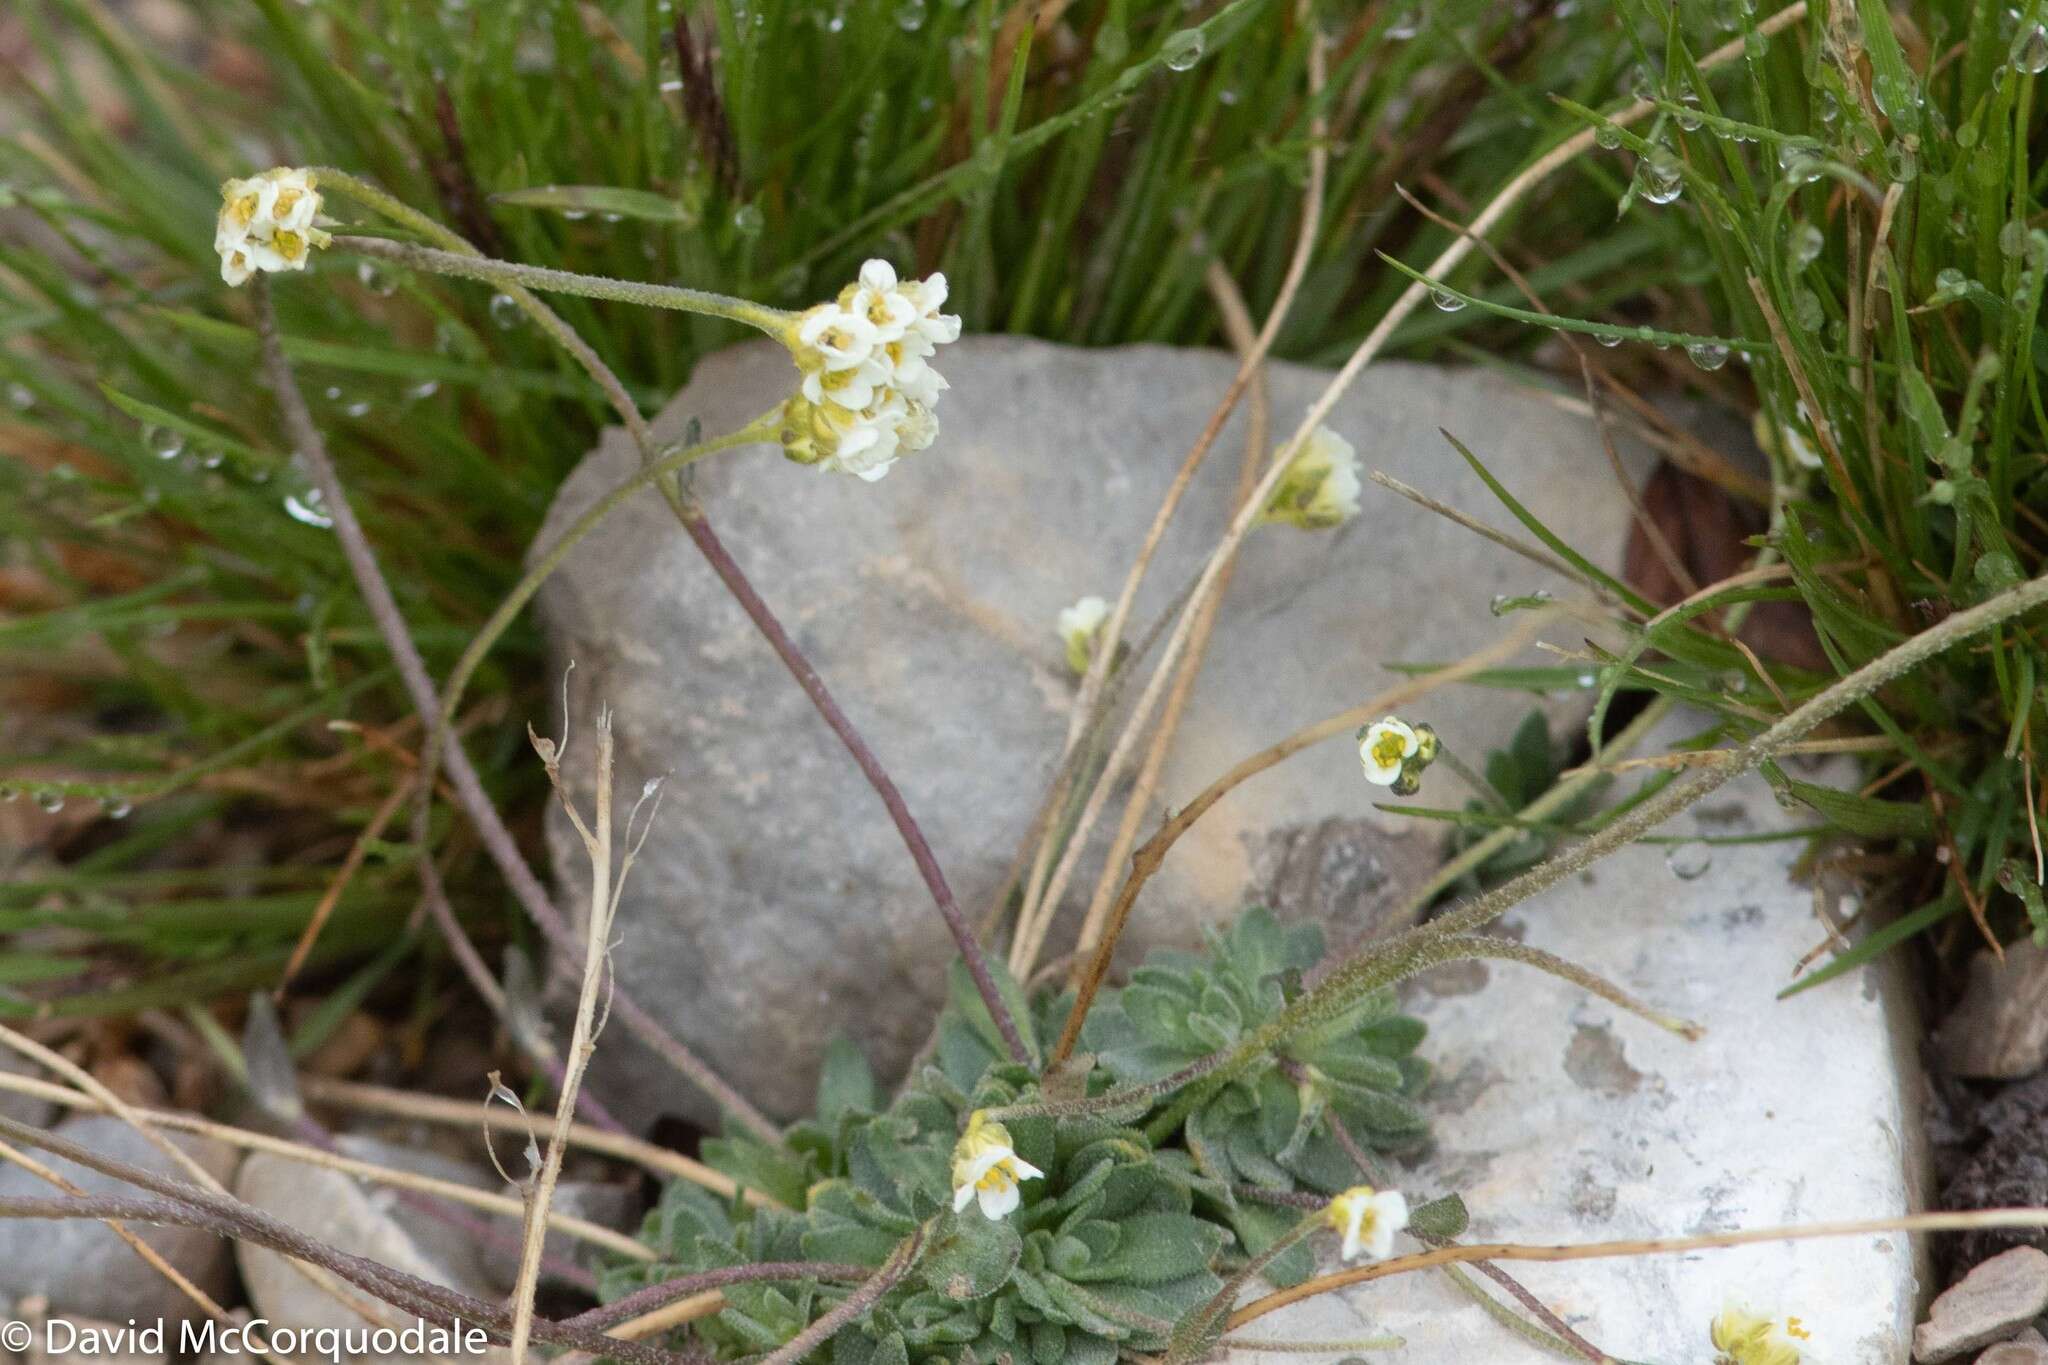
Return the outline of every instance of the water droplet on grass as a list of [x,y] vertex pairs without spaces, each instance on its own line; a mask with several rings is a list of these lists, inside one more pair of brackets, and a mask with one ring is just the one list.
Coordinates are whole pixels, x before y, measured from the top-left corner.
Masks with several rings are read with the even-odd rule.
[[1458,311],[1466,307],[1466,300],[1439,286],[1432,289],[1431,298],[1434,305],[1438,310],[1449,313]]
[[1205,49],[1205,36],[1200,29],[1183,29],[1169,36],[1162,46],[1162,60],[1168,68],[1175,71],[1186,71],[1192,68],[1200,61]]
[[499,293],[493,295],[488,306],[489,315],[493,323],[501,329],[509,329],[517,325],[521,317],[521,309],[518,302],[510,294]]
[[356,272],[360,284],[371,293],[380,296],[390,296],[396,291],[397,281],[393,273],[380,262],[372,260],[364,260],[358,263]]
[[1715,371],[1721,369],[1726,363],[1730,354],[1729,347],[1715,342],[1696,342],[1687,345],[1686,352],[1695,365],[1706,371]]
[[1692,881],[1705,874],[1712,865],[1712,848],[1706,844],[1698,841],[1688,841],[1670,846],[1666,854],[1666,864],[1673,875],[1681,881]]
[[1661,205],[1672,203],[1680,197],[1683,186],[1682,166],[1677,157],[1669,149],[1660,147],[1638,162],[1636,173],[1636,185],[1639,196],[1651,203]]
[[170,460],[177,458],[185,449],[185,438],[182,432],[170,427],[152,426],[145,430],[144,439],[146,448],[159,459]]
[[1824,238],[1820,229],[1812,223],[1798,223],[1791,228],[1787,240],[1787,257],[1794,270],[1804,269],[1818,258],[1824,247]]

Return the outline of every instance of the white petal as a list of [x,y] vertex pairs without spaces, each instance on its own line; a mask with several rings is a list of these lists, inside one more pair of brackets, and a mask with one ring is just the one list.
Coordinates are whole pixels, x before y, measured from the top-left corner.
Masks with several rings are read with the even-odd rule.
[[953,1209],[956,1213],[965,1209],[968,1204],[974,1200],[975,1194],[975,1187],[972,1182],[960,1185],[954,1192]]
[[1022,1200],[1020,1192],[1015,1182],[1006,1182],[996,1189],[983,1189],[979,1191],[979,1203],[983,1215],[991,1220],[1000,1220],[1016,1209]]
[[1039,1169],[1013,1154],[1012,1159],[1012,1174],[1015,1180],[1019,1181],[1040,1178],[1045,1174]]
[[872,258],[863,264],[859,273],[859,280],[862,285],[879,292],[892,290],[897,286],[898,278],[893,266],[886,259]]

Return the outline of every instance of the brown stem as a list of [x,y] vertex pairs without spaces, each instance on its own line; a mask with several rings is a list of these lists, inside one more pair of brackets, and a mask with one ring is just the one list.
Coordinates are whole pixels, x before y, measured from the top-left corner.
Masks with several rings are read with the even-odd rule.
[[914,1232],[893,1251],[887,1262],[839,1304],[812,1323],[787,1343],[760,1361],[760,1365],[795,1365],[874,1305],[910,1271],[922,1250],[929,1225]]
[[847,750],[883,804],[918,869],[1013,1060],[1029,1066],[1033,1060],[992,977],[983,950],[958,905],[926,837],[889,774],[826,687],[816,669],[801,652],[698,509],[694,508],[680,518],[687,534]]
[[859,1283],[874,1273],[866,1266],[817,1262],[768,1262],[730,1266],[669,1279],[643,1288],[603,1306],[562,1321],[562,1326],[603,1330],[695,1294],[741,1283],[813,1279]]
[[[430,727],[440,710],[435,687],[328,452],[323,436],[312,419],[284,353],[267,279],[259,274],[253,282],[259,335],[266,372],[290,438],[321,494],[338,542],[368,610],[397,667],[413,705]],[[437,871],[423,853],[420,865],[425,899],[454,956],[486,1000],[499,998],[496,986],[446,900]],[[502,834],[513,859],[522,870],[525,866],[457,736],[451,734],[445,741],[446,765],[459,798],[490,847],[493,827]],[[585,1101],[584,1111],[596,1125],[624,1132],[624,1128],[596,1101]]]

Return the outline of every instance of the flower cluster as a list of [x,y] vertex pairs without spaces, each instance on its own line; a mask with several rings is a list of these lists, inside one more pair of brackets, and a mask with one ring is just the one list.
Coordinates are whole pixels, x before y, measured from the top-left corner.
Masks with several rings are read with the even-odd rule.
[[1372,1187],[1363,1185],[1350,1188],[1334,1198],[1327,1207],[1326,1216],[1330,1226],[1342,1235],[1341,1257],[1346,1260],[1356,1259],[1363,1251],[1371,1260],[1385,1259],[1391,1254],[1394,1235],[1409,1224],[1409,1209],[1405,1197],[1398,1191],[1375,1191]]
[[1043,1172],[1016,1156],[1008,1130],[999,1122],[988,1119],[984,1110],[976,1110],[970,1117],[965,1131],[956,1145],[952,1159],[953,1209],[959,1213],[977,1198],[982,1216],[994,1221],[1005,1217],[1021,1203],[1020,1181],[1042,1177]]
[[939,312],[948,292],[943,274],[902,282],[888,262],[871,258],[835,301],[813,307],[797,315],[786,339],[803,374],[801,390],[786,406],[781,442],[790,459],[873,480],[881,478],[900,456],[927,448],[938,434],[934,407],[947,382],[926,362],[939,346],[959,338],[960,317]]
[[1092,595],[1080,598],[1072,605],[1060,611],[1057,618],[1057,631],[1064,645],[1066,662],[1075,674],[1085,674],[1090,666],[1097,637],[1110,611],[1104,598]]
[[1796,1316],[1788,1317],[1782,1327],[1773,1320],[1757,1316],[1737,1307],[1730,1306],[1714,1319],[1709,1333],[1717,1354],[1717,1365],[1799,1365],[1803,1354],[1794,1340],[1807,1340],[1811,1335]]
[[1356,452],[1349,442],[1327,427],[1318,427],[1301,445],[1259,516],[1262,522],[1282,521],[1304,529],[1326,529],[1339,525],[1359,513],[1361,485]]
[[304,269],[312,248],[327,246],[330,237],[314,225],[322,203],[313,171],[279,167],[246,179],[232,179],[222,184],[222,205],[217,219],[215,249],[220,254],[222,279],[230,286],[240,286],[256,271],[276,272]]
[[1411,726],[1395,717],[1389,716],[1360,729],[1357,735],[1359,755],[1369,782],[1390,788],[1398,795],[1410,795],[1419,789],[1421,774],[1435,759],[1440,749],[1440,741],[1429,725]]

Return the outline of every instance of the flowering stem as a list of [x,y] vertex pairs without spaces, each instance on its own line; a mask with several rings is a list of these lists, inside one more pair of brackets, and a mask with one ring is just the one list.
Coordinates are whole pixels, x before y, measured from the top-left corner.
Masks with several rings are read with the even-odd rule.
[[595,1309],[562,1321],[561,1326],[602,1331],[697,1293],[743,1283],[814,1280],[859,1283],[873,1275],[867,1266],[818,1262],[765,1262],[722,1267],[658,1282]]
[[760,1365],[794,1365],[862,1315],[902,1280],[915,1265],[924,1248],[932,1224],[927,1223],[920,1226],[892,1251],[887,1261],[845,1299],[771,1354],[761,1359]]
[[1327,1221],[1327,1201],[1322,1202],[1264,1249],[1252,1257],[1207,1301],[1182,1318],[1173,1333],[1163,1365],[1182,1365],[1204,1357],[1214,1346],[1223,1321],[1245,1284]]
[[346,235],[334,238],[336,248],[387,260],[409,268],[506,287],[514,286],[717,317],[739,322],[778,337],[785,333],[796,314],[713,292],[584,274],[469,255],[383,238]]
[[1033,1059],[995,983],[981,945],[960,908],[927,839],[895,783],[868,744],[832,696],[819,673],[797,647],[705,519],[701,510],[676,504],[683,528],[773,649],[853,759],[882,802],[914,862],[1013,1061],[1030,1066]]
[[[651,430],[616,377],[581,337],[526,288],[545,283],[508,279],[503,282],[510,296],[577,360],[602,388],[642,453],[644,476],[652,479],[701,553],[849,751],[887,809],[927,885],[975,983],[1014,1060],[1029,1064],[1029,1054],[992,978],[979,945],[959,909],[926,838],[886,771],[709,525],[701,510],[685,498],[673,477],[677,466],[659,467]],[[370,184],[339,170],[320,168],[317,177],[447,248],[434,254],[462,263],[464,270],[482,259],[475,247],[449,229]],[[704,298],[753,310],[759,318],[728,314],[779,336],[792,314],[708,294]],[[781,1137],[743,1100],[734,1110],[777,1146]],[[706,1069],[677,1044],[670,1058],[694,1080]],[[645,1018],[630,1001],[619,1000],[628,1025]],[[767,423],[770,436],[778,433],[780,406],[755,424]],[[727,1087],[711,1092],[731,1109],[740,1098]],[[371,254],[390,244],[382,239],[348,239],[352,244],[372,243]]]

